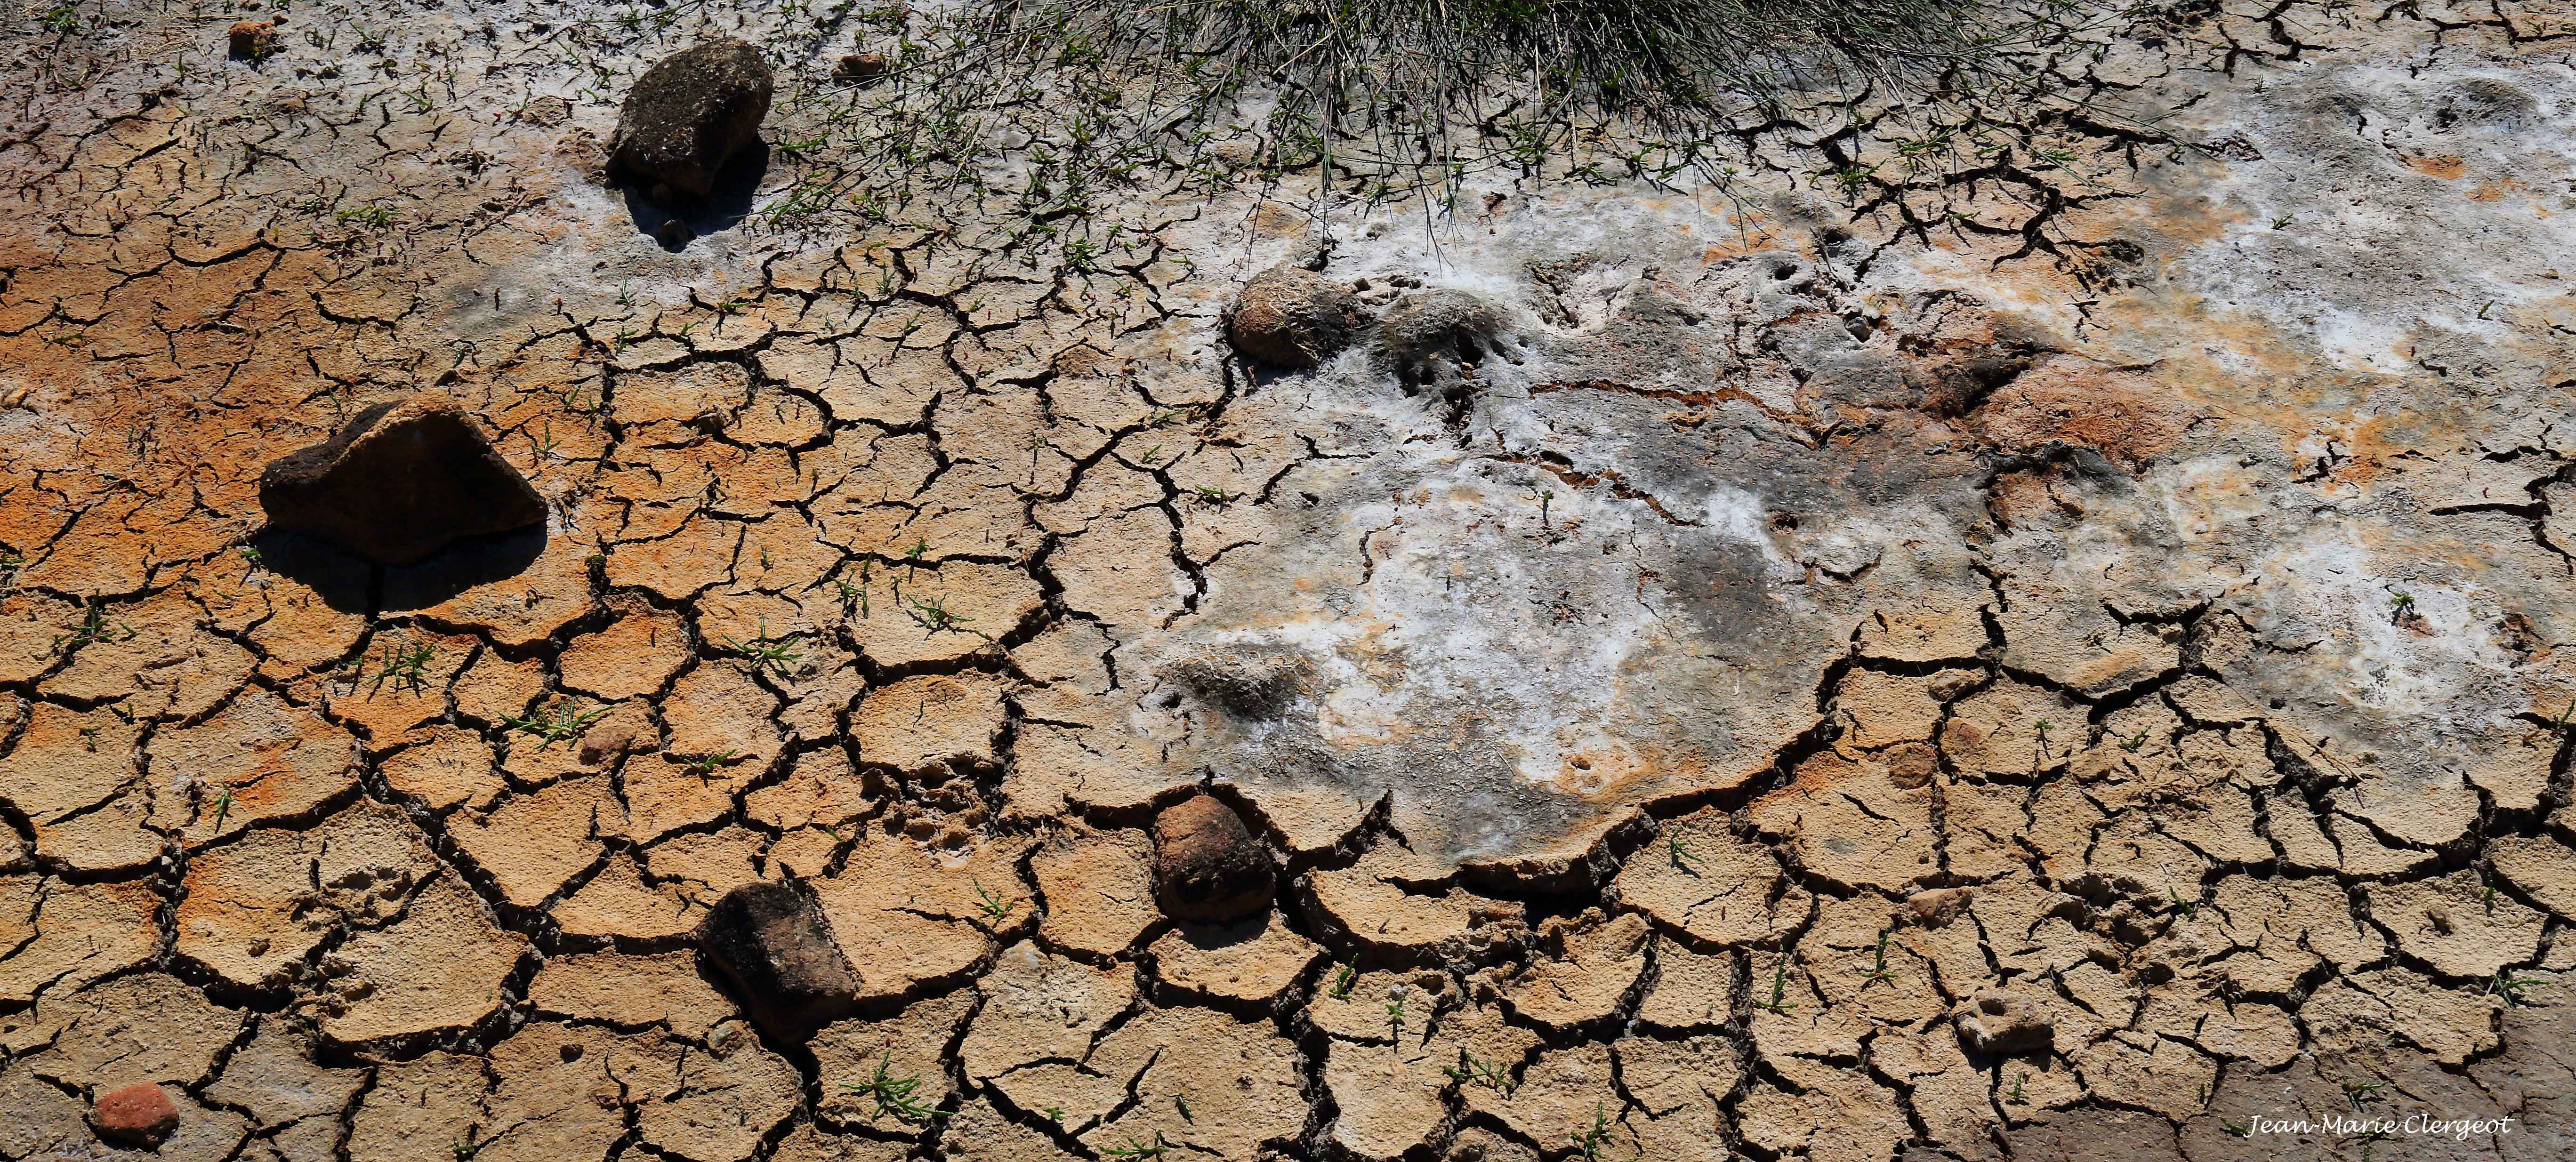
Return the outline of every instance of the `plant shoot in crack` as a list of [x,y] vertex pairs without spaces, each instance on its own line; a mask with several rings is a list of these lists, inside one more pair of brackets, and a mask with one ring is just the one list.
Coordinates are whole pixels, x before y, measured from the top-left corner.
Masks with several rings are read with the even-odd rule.
[[978,899],[978,909],[988,920],[998,923],[1008,917],[1020,901],[1015,899],[1006,901],[996,893],[990,890],[978,879],[972,882]]
[[767,634],[764,621],[757,636],[748,642],[739,641],[729,636],[724,639],[726,646],[747,658],[754,673],[767,670],[780,677],[790,676],[804,656],[797,642],[800,635],[792,634],[774,637]]
[[881,1117],[890,1116],[907,1123],[924,1124],[949,1115],[925,1104],[914,1096],[920,1084],[919,1076],[894,1077],[891,1072],[891,1049],[887,1049],[867,1082],[858,1084],[844,1083],[841,1087],[842,1092],[872,1099],[876,1107],[867,1115],[871,1123]]
[[606,708],[584,711],[580,710],[578,697],[558,699],[550,708],[538,708],[520,716],[503,719],[501,723],[505,730],[532,735],[540,739],[540,749],[576,738],[609,712]]

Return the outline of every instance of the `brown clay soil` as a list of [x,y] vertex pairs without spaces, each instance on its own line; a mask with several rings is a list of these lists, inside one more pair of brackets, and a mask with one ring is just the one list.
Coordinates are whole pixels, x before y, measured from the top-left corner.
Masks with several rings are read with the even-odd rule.
[[[922,199],[818,230],[773,214],[807,163],[777,148],[749,212],[663,246],[658,215],[599,182],[620,94],[651,61],[715,33],[763,46],[783,93],[764,134],[784,143],[856,34],[844,8],[381,3],[184,9],[87,0],[7,16],[0,160],[0,1160],[138,1156],[87,1124],[97,1097],[155,1082],[180,1112],[159,1157],[190,1162],[1036,1159],[2566,1159],[2576,1155],[2576,816],[2569,808],[2576,532],[2576,19],[2553,3],[2189,3],[2052,52],[2057,84],[2122,116],[2032,104],[2031,149],[1909,169],[1903,119],[1747,133],[1727,190],[1483,174],[1452,217],[1346,205],[1317,226],[1313,183],[1142,178],[1072,246],[993,207]],[[264,529],[259,473],[366,407],[418,390],[456,399],[548,503],[547,530],[384,570]],[[1479,296],[1501,322],[1472,367],[1411,365],[1376,332],[1311,371],[1256,372],[1225,341],[1225,304],[1322,229],[1337,240],[1323,268],[1374,320],[1439,287]],[[795,1043],[754,1029],[693,936],[717,896],[763,878],[809,885],[860,979],[855,1016]],[[1228,929],[1175,925],[1154,900],[1154,814],[1203,785],[1242,811],[1281,861],[1273,910]],[[2262,1128],[2328,1116],[2513,1120],[2467,1136]],[[232,23],[284,16],[253,60],[226,58]]]

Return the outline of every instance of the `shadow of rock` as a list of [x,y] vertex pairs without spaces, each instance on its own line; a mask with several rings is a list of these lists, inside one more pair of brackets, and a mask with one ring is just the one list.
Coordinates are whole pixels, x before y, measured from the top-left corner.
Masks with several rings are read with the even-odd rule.
[[253,538],[252,545],[260,554],[260,567],[308,587],[336,612],[380,616],[434,607],[470,589],[514,576],[539,559],[546,545],[546,529],[541,525],[504,533],[463,539],[415,565],[380,567],[321,540],[290,531],[269,528]]
[[656,239],[668,251],[678,253],[694,238],[738,226],[749,217],[755,196],[766,175],[770,154],[766,142],[753,142],[732,158],[718,175],[711,193],[703,200],[668,206],[653,201],[649,190],[630,180],[621,188],[627,210],[638,231]]
[[387,566],[382,578],[380,614],[389,614],[427,608],[442,603],[470,589],[518,574],[538,559],[546,544],[546,527],[538,525],[509,532],[460,540],[426,560],[409,566]]
[[323,541],[294,532],[270,528],[253,538],[251,547],[258,551],[260,567],[304,585],[321,598],[328,607],[337,612],[365,614],[371,611],[374,580],[374,565]]

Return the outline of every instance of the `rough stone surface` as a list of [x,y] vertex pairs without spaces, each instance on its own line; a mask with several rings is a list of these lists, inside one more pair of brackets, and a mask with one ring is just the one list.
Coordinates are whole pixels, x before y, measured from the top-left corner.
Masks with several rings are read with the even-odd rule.
[[92,1123],[102,1137],[122,1144],[147,1148],[156,1147],[180,1126],[180,1114],[165,1091],[156,1084],[137,1084],[100,1095],[92,1107]]
[[272,527],[319,537],[379,564],[415,564],[460,538],[507,532],[545,523],[547,507],[527,482],[486,443],[473,418],[451,397],[426,393],[362,410],[326,442],[276,460],[260,476],[260,500]]
[[1268,845],[1248,828],[1240,815],[1222,800],[1201,793],[1165,808],[1154,821],[1154,880],[1156,897],[1164,914],[1191,922],[1226,923],[1266,909],[1273,895],[1276,873]]
[[817,1028],[850,1012],[863,982],[839,949],[820,910],[796,886],[757,882],[732,889],[718,899],[696,931],[699,944],[707,956],[732,981],[745,1006],[767,1027],[790,1040],[801,1040]]
[[1278,368],[1295,369],[1312,367],[1350,343],[1361,324],[1358,302],[1348,288],[1301,266],[1281,265],[1257,275],[1244,285],[1227,312],[1227,332],[1236,349],[1252,361]]
[[737,39],[719,37],[664,58],[642,74],[625,97],[610,148],[612,171],[648,190],[668,189],[656,201],[706,198],[726,164],[754,141],[771,104],[775,82],[757,49]]

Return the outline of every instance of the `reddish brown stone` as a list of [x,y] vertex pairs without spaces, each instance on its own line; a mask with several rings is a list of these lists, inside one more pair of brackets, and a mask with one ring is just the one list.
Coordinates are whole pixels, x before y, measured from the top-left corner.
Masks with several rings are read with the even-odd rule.
[[101,1137],[120,1143],[150,1148],[165,1140],[179,1125],[179,1114],[173,1103],[160,1086],[146,1083],[133,1085],[105,1094],[97,1099],[92,1116],[93,1126]]

